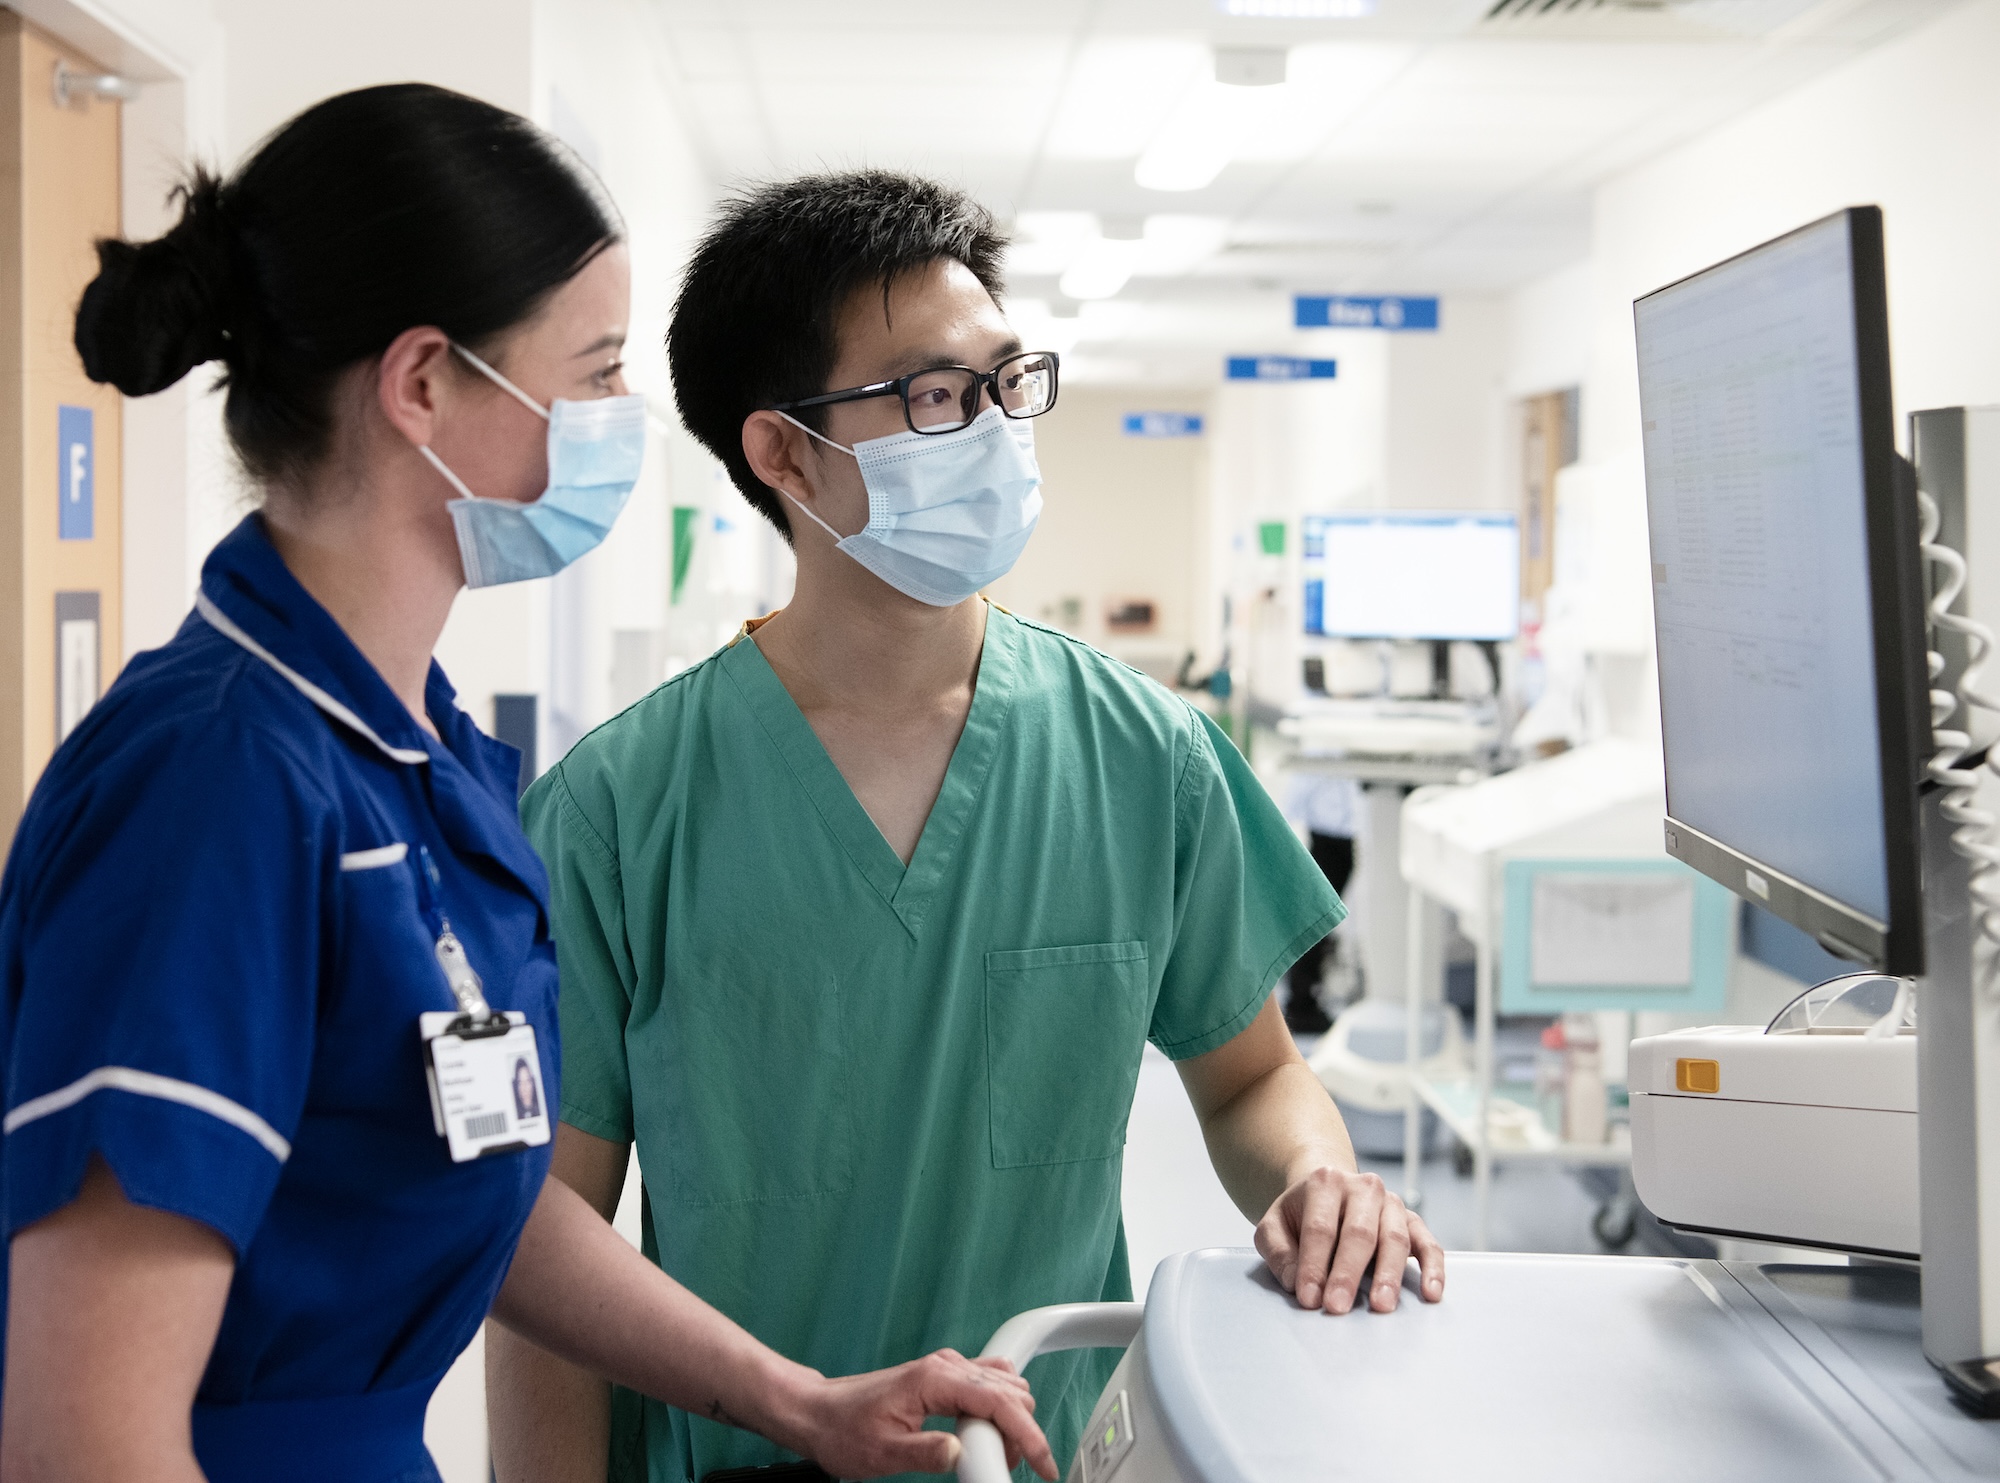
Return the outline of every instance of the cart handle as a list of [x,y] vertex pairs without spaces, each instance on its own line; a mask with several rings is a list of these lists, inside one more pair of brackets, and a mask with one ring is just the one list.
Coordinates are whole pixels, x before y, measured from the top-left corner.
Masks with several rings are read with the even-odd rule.
[[[1078,1348],[1110,1347],[1122,1348],[1130,1344],[1140,1331],[1144,1311],[1143,1304],[1103,1302],[1056,1305],[1030,1310],[1012,1317],[994,1333],[979,1357],[1003,1357],[1019,1371],[1039,1355]],[[1005,1461],[1004,1443],[996,1427],[984,1419],[966,1417],[959,1420],[957,1430],[962,1449],[956,1472],[960,1483],[1009,1483],[1012,1474]]]

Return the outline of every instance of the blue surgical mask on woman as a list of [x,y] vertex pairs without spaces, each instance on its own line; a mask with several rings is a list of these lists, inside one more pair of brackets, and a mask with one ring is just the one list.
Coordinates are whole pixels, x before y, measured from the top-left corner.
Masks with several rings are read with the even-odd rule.
[[990,407],[959,430],[940,434],[906,432],[846,445],[837,444],[782,411],[778,414],[814,437],[856,458],[869,496],[869,519],[863,530],[846,538],[794,498],[800,511],[835,537],[838,548],[898,591],[934,606],[954,606],[1011,571],[1036,527],[1043,504],[1032,429],[1027,419],[1007,419],[999,407]]
[[467,587],[480,588],[553,575],[601,543],[630,497],[643,463],[647,415],[644,397],[636,394],[578,401],[557,398],[546,409],[474,353],[454,344],[455,353],[548,422],[548,487],[533,503],[477,497],[427,444],[418,450],[463,497],[447,505],[453,519]]

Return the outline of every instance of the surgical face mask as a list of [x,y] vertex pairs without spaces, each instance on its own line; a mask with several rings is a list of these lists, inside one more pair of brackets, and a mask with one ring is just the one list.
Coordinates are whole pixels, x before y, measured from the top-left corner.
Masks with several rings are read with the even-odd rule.
[[957,432],[930,435],[907,432],[848,445],[835,443],[781,412],[780,416],[857,460],[869,498],[869,519],[863,530],[846,538],[794,498],[800,511],[835,537],[838,548],[898,591],[934,606],[955,606],[1011,570],[1036,527],[1043,504],[1031,425],[1024,419],[1009,419],[993,406]]
[[446,506],[452,515],[467,587],[480,588],[553,575],[601,543],[630,497],[643,461],[647,415],[644,397],[636,394],[578,401],[555,399],[547,410],[473,353],[454,345],[455,352],[547,422],[548,488],[531,504],[479,497],[426,445],[418,450],[463,497]]

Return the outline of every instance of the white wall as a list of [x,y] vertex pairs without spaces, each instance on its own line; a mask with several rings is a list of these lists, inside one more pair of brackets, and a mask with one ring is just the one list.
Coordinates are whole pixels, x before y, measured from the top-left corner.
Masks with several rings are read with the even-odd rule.
[[1386,503],[1398,508],[1441,509],[1495,508],[1513,504],[1513,490],[1501,478],[1508,307],[1500,299],[1467,296],[1448,298],[1441,306],[1439,331],[1384,334],[1388,355]]
[[1588,373],[1592,332],[1593,282],[1594,264],[1588,258],[1529,281],[1507,298],[1505,309],[1505,367],[1502,382],[1507,396],[1517,398],[1582,385]]
[[1593,234],[1593,330],[1583,411],[1585,460],[1598,463],[1639,444],[1631,301],[1640,294],[1849,204],[1880,204],[1885,211],[1892,343],[1898,410],[2000,399],[2000,274],[1994,270],[2000,239],[2000,93],[2000,0],[1970,0],[1939,20],[1599,188]]
[[[1055,410],[1035,424],[1037,455],[1044,480],[1045,507],[1038,530],[1014,571],[990,588],[993,599],[1029,618],[1063,627],[1159,676],[1206,636],[1197,607],[1201,533],[1207,495],[1209,438],[1130,438],[1122,432],[1125,413],[1174,410],[1208,417],[1209,397],[1199,392],[1128,391],[1092,386],[1065,389]],[[1112,635],[1103,624],[1106,606],[1113,599],[1148,598],[1156,604],[1157,631],[1150,635]],[[1061,608],[1066,598],[1081,603],[1079,621],[1067,621]]]

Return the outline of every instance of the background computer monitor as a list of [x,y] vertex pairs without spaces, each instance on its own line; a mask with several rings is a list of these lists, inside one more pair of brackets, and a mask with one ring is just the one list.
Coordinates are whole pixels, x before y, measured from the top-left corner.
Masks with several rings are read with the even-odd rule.
[[1917,790],[1929,743],[1914,489],[1894,455],[1881,212],[1853,207],[1636,300],[1635,318],[1666,774],[1668,852],[1811,933],[1836,954],[1895,974],[1922,971]]
[[1489,512],[1356,512],[1306,516],[1302,522],[1305,633],[1325,637],[1430,640],[1505,640],[1516,635],[1519,616],[1519,540],[1515,515]]

